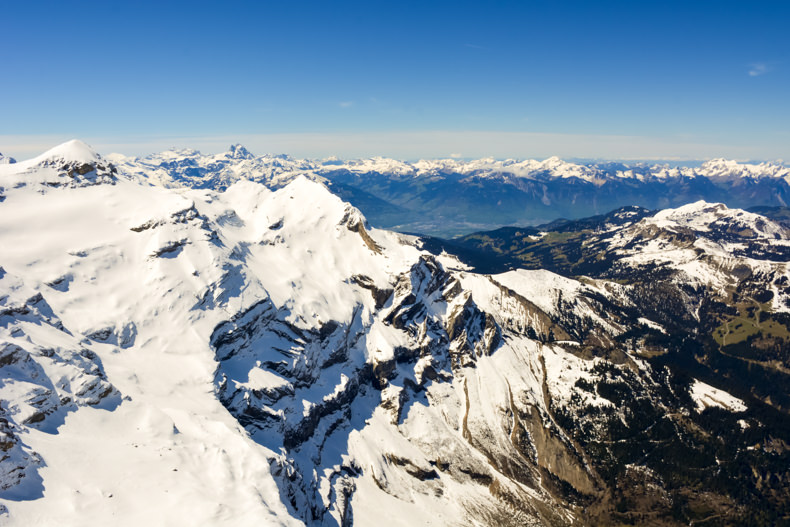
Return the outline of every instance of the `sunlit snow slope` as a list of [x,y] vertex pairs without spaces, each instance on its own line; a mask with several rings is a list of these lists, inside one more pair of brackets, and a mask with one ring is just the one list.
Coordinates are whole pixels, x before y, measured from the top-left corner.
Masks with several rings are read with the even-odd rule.
[[[646,318],[635,319],[612,305],[630,306],[629,286],[596,280],[579,282],[544,271],[515,271],[491,277],[472,273],[450,256],[430,256],[415,239],[369,227],[359,211],[330,193],[321,183],[298,176],[275,192],[247,179],[230,184],[225,192],[166,187],[146,174],[124,175],[82,143],[73,140],[27,162],[0,165],[0,521],[10,525],[381,525],[465,525],[563,525],[582,517],[587,507],[612,505],[610,485],[568,429],[566,411],[579,411],[585,431],[602,429],[589,407],[627,425],[635,415],[588,386],[621,371],[661,412],[678,397],[696,412],[689,387],[679,395],[664,390],[638,349],[625,350],[614,365],[589,350],[610,349],[628,329],[661,327]],[[720,404],[733,413],[745,411],[749,402]],[[716,401],[739,400],[712,386]]]
[[[464,368],[494,350],[499,331],[439,263],[398,235],[367,229],[360,214],[317,183],[301,178],[275,193],[247,180],[234,184],[225,193],[165,188],[119,177],[113,167],[80,142],[70,142],[28,162],[3,166],[0,241],[2,248],[2,408],[4,423],[3,502],[12,525],[81,525],[85,522],[137,525],[141,523],[182,524],[340,523],[351,517],[371,521],[388,508],[405,525],[461,522],[475,506],[491,510],[489,490],[472,479],[502,480],[502,493],[537,504],[523,507],[526,517],[540,517],[541,503],[550,501],[537,476],[523,483],[503,478],[471,441],[470,430],[486,426],[489,398],[511,406],[508,382],[540,399],[536,345],[526,342],[479,365],[490,380]],[[524,362],[525,375],[507,381],[498,373],[498,362]]]

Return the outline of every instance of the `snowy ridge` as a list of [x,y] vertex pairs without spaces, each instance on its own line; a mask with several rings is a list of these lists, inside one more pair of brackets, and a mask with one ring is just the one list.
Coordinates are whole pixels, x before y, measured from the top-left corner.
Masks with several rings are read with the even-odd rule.
[[6,164],[0,163],[0,178],[4,187],[12,186],[17,187],[34,185],[43,191],[47,188],[87,186],[101,184],[114,184],[117,179],[117,170],[86,144],[78,140],[73,140],[55,147],[37,157],[22,162]]
[[129,158],[116,153],[108,157],[123,171],[153,177],[170,185],[184,185],[220,189],[224,188],[239,178],[246,178],[270,184],[280,185],[288,181],[293,174],[310,174],[313,178],[330,177],[333,172],[344,171],[360,175],[373,173],[397,177],[443,177],[454,174],[487,178],[509,178],[538,180],[565,179],[574,178],[598,185],[613,179],[637,179],[641,181],[652,178],[659,180],[682,177],[730,177],[787,179],[790,175],[790,168],[779,164],[763,163],[757,165],[719,159],[708,161],[698,168],[678,167],[674,168],[664,165],[645,165],[581,164],[564,161],[557,157],[551,157],[544,160],[497,160],[490,158],[467,161],[450,159],[407,162],[381,157],[367,159],[345,160],[330,158],[323,160],[298,160],[285,155],[264,155],[256,157],[241,145],[236,144],[224,153],[208,155],[190,149],[172,150],[139,158]]
[[267,155],[256,157],[241,145],[232,145],[227,152],[214,155],[204,155],[197,151],[189,149],[171,150],[141,158],[132,158],[117,154],[112,154],[108,157],[122,173],[169,188],[176,187],[208,188],[216,190],[223,190],[237,181],[244,180],[257,181],[276,188],[288,183],[300,174],[308,174],[315,179],[321,180],[315,174],[316,165],[310,161],[296,160],[284,155]]
[[737,209],[731,209],[721,204],[712,204],[701,201],[674,209],[666,209],[625,228],[612,232],[611,236],[602,238],[600,245],[602,249],[617,255],[619,269],[639,269],[659,265],[679,272],[675,279],[680,283],[710,286],[720,292],[736,286],[745,273],[758,277],[775,277],[765,286],[770,292],[772,310],[779,312],[789,311],[790,307],[790,296],[779,284],[790,278],[790,268],[787,263],[790,252],[790,230],[762,216]]
[[[14,525],[36,522],[78,525],[89,517],[133,525],[165,510],[167,517],[216,524],[253,524],[267,517],[276,523],[341,524],[353,513],[363,523],[381,513],[376,503],[389,499],[395,513],[416,484],[445,493],[441,503],[429,498],[414,501],[403,521],[410,525],[440,513],[449,522],[463,522],[470,512],[465,503],[493,511],[486,489],[470,482],[468,472],[496,480],[522,501],[524,518],[546,517],[547,512],[534,504],[553,501],[534,476],[526,486],[489,467],[485,456],[465,438],[479,428],[499,427],[498,418],[484,418],[492,396],[506,404],[504,387],[539,394],[534,375],[520,383],[498,377],[495,361],[527,361],[534,371],[540,344],[524,342],[510,351],[491,355],[501,342],[500,330],[440,264],[394,234],[369,228],[361,214],[312,180],[297,178],[276,193],[252,181],[239,181],[222,194],[204,190],[179,191],[119,178],[110,185],[65,186],[56,192],[39,192],[37,185],[74,163],[102,165],[104,160],[72,145],[0,176],[7,191],[0,228],[2,245],[16,249],[4,255],[2,290],[10,307],[3,319],[4,375],[2,412],[8,456],[3,458],[4,504]],[[72,449],[78,441],[106,468],[90,471]],[[24,313],[51,312],[46,320],[47,334],[26,325]],[[463,372],[475,365],[488,376],[474,381]],[[472,406],[461,429],[458,414],[467,397]],[[113,405],[82,411],[78,405],[95,405],[112,397]],[[4,184],[17,176],[30,180],[24,186]],[[452,455],[438,445],[449,439],[455,444]],[[28,308],[16,307],[19,296],[31,298]],[[423,408],[424,392],[439,405]],[[142,498],[150,507],[136,507]]]
[[740,177],[763,178],[779,178],[788,179],[790,176],[790,168],[777,164],[765,162],[759,164],[739,163],[735,161],[719,158],[707,161],[701,166],[698,172],[707,177]]
[[39,156],[33,158],[19,164],[22,166],[16,168],[35,166],[54,164],[60,162],[90,164],[95,163],[101,159],[100,157],[90,146],[83,142],[75,139],[52,148]]
[[375,225],[403,232],[416,232],[447,238],[508,225],[533,225],[563,217],[572,219],[603,214],[626,205],[636,205],[655,210],[692,202],[702,199],[744,208],[760,205],[783,206],[790,202],[790,186],[787,167],[772,164],[748,165],[730,163],[726,177],[717,169],[659,165],[611,163],[570,163],[554,157],[543,160],[506,160],[482,159],[467,161],[452,159],[409,162],[378,157],[369,159],[343,160],[332,158],[321,160],[302,160],[283,155],[255,156],[235,145],[227,152],[206,156],[194,150],[173,150],[140,158],[128,158],[114,153],[108,157],[122,174],[170,188],[206,188],[221,190],[242,179],[259,182],[271,188],[279,188],[301,175],[327,184],[331,190],[361,209]]
[[674,209],[668,209],[658,212],[652,217],[643,221],[664,228],[673,228],[677,229],[686,228],[699,232],[709,232],[716,231],[718,227],[723,226],[730,230],[740,230],[742,236],[749,236],[779,240],[787,237],[787,229],[776,223],[760,215],[737,209],[730,209],[723,204],[712,204],[701,201],[700,201]]
[[[666,416],[691,414],[688,383],[675,392],[662,384],[669,374],[651,368],[646,336],[665,335],[664,323],[633,307],[638,286],[591,279],[577,281],[545,271],[516,271],[490,276],[473,273],[447,255],[437,257],[417,248],[415,238],[370,227],[361,212],[329,191],[309,163],[278,156],[253,157],[238,145],[215,157],[175,150],[143,161],[113,155],[103,160],[82,143],[70,142],[28,162],[0,166],[0,246],[9,248],[0,258],[0,520],[9,525],[141,524],[280,525],[372,525],[385,517],[390,525],[570,525],[585,520],[585,505],[613,499],[600,465],[583,447],[579,430],[603,446],[611,422],[635,436],[646,409]],[[654,262],[711,266],[725,280],[725,244],[743,243],[741,238],[713,239],[729,220],[742,222],[731,235],[767,244],[788,239],[786,232],[749,215],[702,203],[635,222],[604,235],[625,263],[649,253]],[[687,235],[692,227],[706,237],[713,257],[701,259]],[[734,405],[711,386],[706,399]],[[640,394],[636,412],[622,394]],[[554,159],[545,166],[573,170]]]

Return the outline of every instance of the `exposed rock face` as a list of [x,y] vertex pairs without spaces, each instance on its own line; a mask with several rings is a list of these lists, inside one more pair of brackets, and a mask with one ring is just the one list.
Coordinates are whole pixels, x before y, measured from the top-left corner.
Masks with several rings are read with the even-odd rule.
[[[498,497],[491,503],[481,499],[477,507],[494,515],[519,502],[523,518],[555,519],[557,505],[540,483],[540,465],[535,453],[552,450],[546,444],[554,445],[554,460],[574,454],[565,453],[568,447],[556,434],[545,410],[542,399],[517,408],[513,400],[503,401],[512,412],[521,412],[531,428],[541,431],[539,444],[534,444],[526,428],[504,430],[506,415],[498,416],[493,429],[484,417],[486,401],[480,399],[480,380],[472,373],[480,356],[490,356],[501,345],[502,331],[492,315],[482,312],[457,278],[432,257],[421,257],[409,271],[396,277],[391,297],[374,312],[359,306],[348,323],[330,322],[308,332],[284,321],[284,313],[268,302],[259,303],[216,329],[211,339],[220,364],[217,374],[217,388],[220,399],[256,439],[275,451],[283,451],[274,468],[286,497],[306,522],[325,522],[332,516],[340,524],[349,523],[353,509],[356,478],[372,478],[378,488],[403,500],[405,490],[417,486],[452,500],[452,487],[445,480],[497,489]],[[338,466],[335,456],[326,456],[358,433],[369,434],[362,419],[375,420],[391,434],[417,446],[418,457],[403,457],[388,449],[377,451],[378,467],[367,467],[353,450]],[[415,404],[428,404],[430,421],[450,432],[453,446],[449,451],[429,441],[405,422]],[[580,465],[579,484],[585,492],[592,489],[588,475]],[[463,419],[439,417],[447,406],[464,414]],[[512,479],[531,488],[534,495],[519,489]],[[239,382],[247,371],[248,383]],[[475,396],[469,401],[470,384]],[[255,387],[255,378],[264,381]]]

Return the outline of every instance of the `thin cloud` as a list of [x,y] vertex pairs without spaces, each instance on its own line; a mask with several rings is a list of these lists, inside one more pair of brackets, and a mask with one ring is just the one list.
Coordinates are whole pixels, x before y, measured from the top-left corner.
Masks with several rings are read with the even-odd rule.
[[490,49],[484,46],[468,43],[464,45],[466,46],[465,47],[473,49],[483,50],[487,50]]
[[355,102],[351,101],[343,101],[339,103],[339,106],[342,108],[349,108],[353,106]]
[[763,75],[769,71],[770,71],[768,65],[764,63],[755,63],[750,66],[750,68],[748,72],[748,76],[755,77]]

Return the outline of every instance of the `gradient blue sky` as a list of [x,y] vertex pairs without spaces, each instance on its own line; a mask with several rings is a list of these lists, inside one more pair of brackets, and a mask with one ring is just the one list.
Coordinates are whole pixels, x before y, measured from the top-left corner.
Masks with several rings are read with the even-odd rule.
[[244,141],[253,152],[285,152],[305,157],[386,155],[403,158],[462,156],[527,157],[684,158],[790,159],[790,2],[401,2],[50,2],[9,0],[0,7],[0,152],[24,158],[68,138],[83,138],[102,151],[142,154],[175,146],[193,146],[209,151],[224,150],[230,142]]

